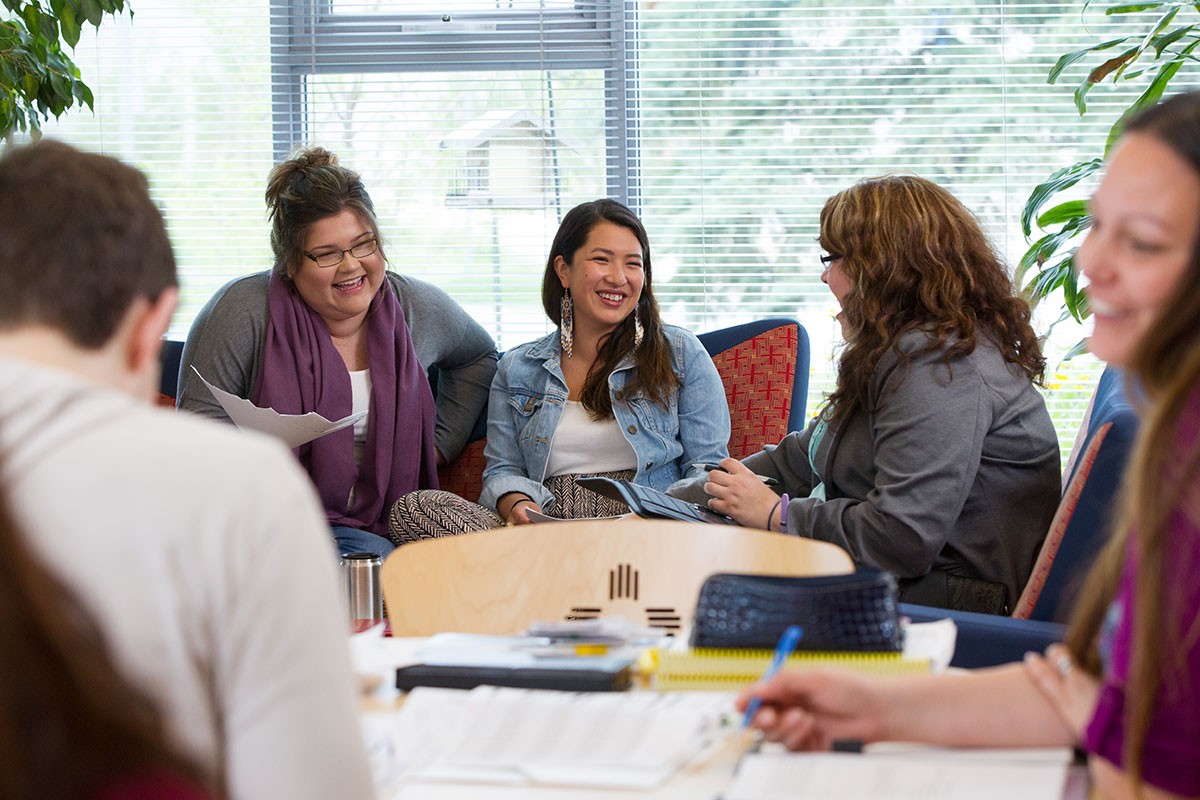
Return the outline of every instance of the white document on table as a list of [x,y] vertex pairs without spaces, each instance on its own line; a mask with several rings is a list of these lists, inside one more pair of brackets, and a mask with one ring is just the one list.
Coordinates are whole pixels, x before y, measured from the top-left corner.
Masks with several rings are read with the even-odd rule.
[[947,750],[936,748],[921,748],[908,752],[888,754],[804,753],[767,752],[745,756],[739,765],[734,780],[722,796],[723,800],[793,800],[800,797],[835,797],[841,800],[933,800],[967,798],[974,800],[1061,800],[1067,774],[1066,751],[1053,758],[1021,758],[1021,752]]
[[402,754],[406,764],[400,765],[407,781],[443,781],[517,785],[552,785],[648,790],[663,783],[681,766],[713,746],[729,727],[732,693],[657,693],[641,692],[579,693],[483,686],[469,691],[423,687],[411,691],[395,719],[393,753]]
[[283,440],[289,448],[294,448],[325,435],[347,427],[366,417],[368,411],[362,411],[333,422],[316,412],[299,415],[282,414],[270,408],[261,408],[246,400],[217,387],[205,379],[193,365],[193,370],[237,426],[273,435]]

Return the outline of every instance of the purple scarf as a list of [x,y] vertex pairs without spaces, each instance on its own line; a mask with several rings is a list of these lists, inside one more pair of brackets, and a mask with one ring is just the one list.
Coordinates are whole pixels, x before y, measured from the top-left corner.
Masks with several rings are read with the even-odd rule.
[[[420,488],[437,488],[436,455],[433,438],[435,407],[427,376],[416,355],[404,313],[386,276],[367,313],[368,360],[372,387],[361,466],[354,464],[353,426],[328,434],[293,450],[320,494],[329,522],[387,535],[387,514],[397,497]],[[254,404],[288,414],[316,412],[334,421],[352,413],[351,379],[323,319],[304,302],[292,284],[271,273],[268,292],[268,323],[260,373],[250,399]],[[346,507],[353,486],[353,505]]]

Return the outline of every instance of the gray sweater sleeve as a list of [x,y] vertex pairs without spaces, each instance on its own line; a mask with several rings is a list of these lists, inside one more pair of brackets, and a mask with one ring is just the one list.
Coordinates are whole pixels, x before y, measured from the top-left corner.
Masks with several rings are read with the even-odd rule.
[[263,272],[233,280],[217,291],[201,310],[189,331],[181,361],[177,407],[182,410],[215,419],[231,422],[226,413],[197,375],[196,371],[216,387],[248,399],[258,372],[266,334],[268,273]]
[[[434,366],[438,369],[437,412],[435,444],[449,462],[463,450],[475,423],[485,405],[496,363],[496,350],[492,338],[447,293],[429,283],[393,273],[388,274],[406,317],[418,359],[426,370]],[[200,311],[189,333],[182,357],[178,408],[228,422],[228,416],[192,370],[192,366],[217,387],[248,399],[260,368],[268,318],[267,299],[269,273],[264,272],[234,280],[219,290]]]
[[915,353],[907,367],[897,367],[895,356],[890,353],[877,365],[871,400],[880,407],[873,415],[860,411],[852,415],[867,419],[858,434],[845,430],[855,419],[848,419],[834,442],[837,475],[853,474],[872,485],[857,498],[831,493],[825,501],[810,498],[794,499],[788,506],[788,532],[832,542],[844,548],[856,562],[870,564],[892,571],[901,579],[926,575],[954,532],[979,468],[984,440],[992,421],[988,388],[969,357],[951,359],[952,379],[948,377],[943,351]]
[[[813,488],[812,473],[807,454],[808,443],[813,429],[813,423],[804,430],[788,434],[778,444],[768,445],[761,451],[742,459],[742,463],[757,474],[770,477],[779,481],[781,493],[785,491],[792,497],[806,497]],[[709,498],[703,488],[708,476],[702,475],[677,481],[668,488],[667,493],[699,504],[705,504]]]
[[435,445],[448,462],[454,460],[464,448],[476,421],[486,405],[493,375],[496,371],[497,353],[493,339],[465,310],[444,291],[430,283],[406,276],[389,273],[408,322],[417,356],[425,368],[437,367],[437,418],[435,430]]

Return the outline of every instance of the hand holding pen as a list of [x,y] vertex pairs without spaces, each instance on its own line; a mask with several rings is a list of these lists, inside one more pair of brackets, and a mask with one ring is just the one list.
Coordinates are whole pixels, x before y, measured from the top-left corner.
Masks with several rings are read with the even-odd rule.
[[[785,631],[779,641],[771,661],[768,667],[761,678],[761,682],[766,682],[775,677],[791,655],[795,650],[802,637],[803,633],[801,626],[797,625],[791,625]],[[756,695],[751,697],[746,707],[742,723],[743,728],[749,727],[755,715],[761,706],[762,700],[760,696]]]

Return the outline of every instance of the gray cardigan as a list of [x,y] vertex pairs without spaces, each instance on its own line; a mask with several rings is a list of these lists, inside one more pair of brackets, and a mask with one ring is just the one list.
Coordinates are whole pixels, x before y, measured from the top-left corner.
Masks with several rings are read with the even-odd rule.
[[[921,578],[932,569],[1005,584],[1011,606],[1022,591],[1059,501],[1061,479],[1057,436],[1042,398],[1023,372],[1005,361],[996,345],[982,338],[972,354],[952,357],[947,371],[944,349],[915,355],[904,368],[891,350],[878,363],[869,391],[874,413],[859,409],[825,433],[812,460],[825,484],[825,501],[808,497],[816,481],[808,455],[815,422],[743,461],[756,473],[776,477],[792,499],[787,512],[788,533],[833,542],[846,550],[856,562],[889,570],[902,580]],[[677,482],[669,492],[699,502],[705,501],[704,477]],[[915,331],[901,338],[900,347],[910,353],[929,343],[925,333]]]
[[[438,367],[435,445],[449,462],[461,452],[486,402],[497,359],[494,341],[474,319],[444,291],[429,283],[387,271],[405,315],[418,359],[425,368]],[[182,355],[177,408],[228,422],[228,417],[192,369],[193,364],[212,384],[247,399],[259,373],[268,319],[267,291],[269,271],[238,278],[226,284],[206,303],[191,327]]]

